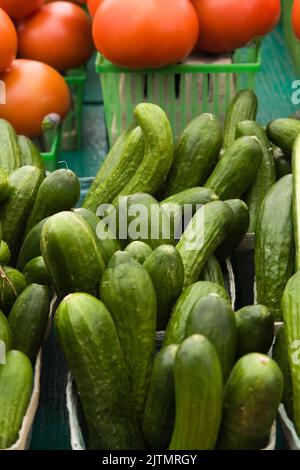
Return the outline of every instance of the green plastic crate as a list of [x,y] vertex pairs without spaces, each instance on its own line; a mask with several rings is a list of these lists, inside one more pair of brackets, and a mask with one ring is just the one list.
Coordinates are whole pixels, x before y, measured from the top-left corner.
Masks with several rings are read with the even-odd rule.
[[53,171],[57,169],[58,165],[58,159],[62,130],[60,125],[55,131],[46,133],[43,137],[38,143],[41,150],[41,154],[44,161],[45,165],[47,171]]
[[96,70],[100,75],[104,105],[104,109],[109,141],[110,146],[114,142],[118,135],[132,123],[133,117],[133,110],[138,103],[148,101],[160,105],[167,113],[171,123],[175,137],[185,128],[188,122],[202,112],[211,112],[223,119],[230,100],[237,91],[244,88],[254,88],[256,73],[261,69],[261,44],[256,44],[251,47],[238,50],[232,55],[216,56],[191,57],[184,63],[153,70],[143,70],[135,71],[117,67],[104,58],[101,54],[97,54],[96,65]]
[[67,117],[64,121],[62,131],[62,148],[65,150],[74,150],[82,148],[82,112],[84,89],[87,76],[85,67],[83,66],[79,68],[70,70],[66,74],[64,78],[70,89],[72,100],[72,105]]
[[293,30],[291,21],[291,17],[293,2],[293,0],[282,0],[282,17],[284,36],[285,42],[289,51],[291,59],[293,63],[295,71],[297,75],[300,73],[300,43],[295,36]]

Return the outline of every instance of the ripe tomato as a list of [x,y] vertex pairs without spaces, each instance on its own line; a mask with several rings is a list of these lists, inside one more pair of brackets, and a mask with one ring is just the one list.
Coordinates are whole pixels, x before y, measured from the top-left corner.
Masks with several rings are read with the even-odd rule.
[[198,15],[200,31],[198,45],[201,50],[214,53],[219,53],[228,52],[246,45],[255,38],[263,36],[269,33],[276,25],[280,17],[280,0],[190,0],[195,8]]
[[0,8],[3,8],[7,13],[11,17],[16,20],[19,20],[31,14],[36,10],[42,5],[44,0],[0,0]]
[[0,71],[6,69],[11,63],[15,59],[17,50],[17,36],[14,25],[9,17],[5,12],[5,11],[0,8],[0,35],[1,39],[0,54]]
[[102,2],[104,0],[87,0],[87,3],[88,9],[92,17],[94,17],[99,6]]
[[292,12],[292,23],[294,32],[297,38],[300,39],[300,1],[298,0],[294,0]]
[[54,69],[43,63],[29,60],[18,59],[11,64],[10,68],[0,74],[0,80],[4,81],[6,88],[6,104],[0,106],[0,117],[9,121],[15,128],[18,133],[32,137],[40,135],[42,122],[45,116],[51,113],[56,113],[63,119],[69,110],[71,101],[69,89],[61,75]]
[[90,17],[82,8],[75,4],[63,1],[57,1],[43,6],[34,14],[23,21],[18,25],[19,57],[41,61],[59,70],[65,70],[77,67],[83,64],[89,59],[92,54],[94,49],[91,30],[92,26]]
[[159,67],[169,64],[179,62],[189,55],[195,46],[198,34],[198,23],[196,13],[189,0],[104,0],[97,10],[93,23],[93,35],[96,48],[110,61],[120,66],[135,68],[142,68]]

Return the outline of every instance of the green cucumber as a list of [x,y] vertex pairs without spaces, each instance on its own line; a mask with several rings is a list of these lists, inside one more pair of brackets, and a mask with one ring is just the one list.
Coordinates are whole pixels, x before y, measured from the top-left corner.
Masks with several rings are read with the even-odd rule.
[[72,212],[61,212],[48,218],[42,229],[41,242],[41,249],[47,270],[58,295],[63,296],[72,292],[85,292],[96,295],[98,291],[98,287],[105,265],[102,257],[97,245],[96,237],[91,228],[81,216]]
[[22,273],[12,267],[0,266],[0,309],[6,314],[8,314],[16,299],[26,287],[27,285],[26,279]]
[[32,284],[34,283],[39,284],[45,286],[51,286],[51,282],[43,257],[39,255],[39,257],[34,258],[27,263],[24,268],[22,272],[25,277],[28,284]]
[[13,259],[16,259],[21,243],[27,220],[33,206],[37,192],[42,180],[42,174],[38,168],[31,166],[23,166],[11,174],[9,178],[11,189],[10,195],[0,209],[0,218],[3,230],[3,239],[9,246]]
[[5,350],[6,352],[12,349],[13,342],[12,333],[7,319],[5,315],[0,311],[0,344],[1,346],[1,341],[4,342],[5,346]]
[[164,343],[165,346],[172,344],[179,343],[184,340],[185,335],[186,323],[191,310],[198,299],[217,294],[229,302],[229,297],[227,291],[222,286],[206,281],[199,281],[185,289],[180,296],[173,309],[171,317],[167,327]]
[[19,351],[11,350],[6,354],[6,364],[0,365],[0,449],[5,449],[11,447],[17,441],[20,429],[29,404],[33,386],[33,372],[31,363],[26,355]]
[[9,179],[6,172],[2,169],[0,167],[0,203],[2,203],[8,199],[11,189],[9,181]]
[[45,175],[45,165],[43,159],[39,150],[35,144],[31,140],[31,139],[25,136],[19,135],[18,138],[18,142],[21,153],[21,166],[27,165],[31,165],[39,168],[42,174]]
[[290,184],[293,188],[293,214],[294,234],[296,258],[295,265],[295,269],[296,271],[300,269],[300,183],[299,179],[300,169],[300,136],[296,138],[295,143],[293,148],[292,159],[292,165],[293,183]]
[[119,193],[119,195],[128,195],[140,192],[155,194],[166,178],[171,166],[173,158],[173,139],[172,130],[168,119],[165,113],[159,106],[149,103],[139,103],[134,110],[134,115],[139,125],[142,129],[145,145],[143,160],[132,178]]
[[50,295],[49,288],[45,286],[36,284],[30,284],[19,296],[13,306],[8,316],[8,320],[13,336],[13,345],[15,349],[21,351],[34,361],[40,348],[45,335],[46,328],[48,323],[50,306]]
[[255,247],[255,268],[257,299],[258,303],[264,305],[271,311],[274,321],[280,321],[282,316],[280,303],[284,288],[288,280],[294,272],[294,248],[292,210],[293,176],[287,175],[277,182],[271,189],[266,196],[260,209],[257,224]]
[[199,277],[199,281],[209,281],[222,286],[223,287],[225,287],[224,275],[223,274],[222,269],[217,259],[214,255],[211,255],[208,259],[204,267],[201,272]]
[[175,390],[176,410],[175,425],[169,448],[171,450],[213,450],[216,444],[221,419],[222,403],[222,375],[220,363],[215,349],[207,338],[200,335],[193,335],[186,339],[179,347],[176,355],[174,372],[175,382]]
[[250,213],[250,221],[249,232],[254,234],[256,226],[256,221],[260,207],[265,196],[272,186],[276,181],[275,165],[274,162],[273,151],[266,134],[265,130],[257,123],[253,121],[245,121],[238,124],[236,130],[236,134],[237,138],[244,136],[256,136],[259,140],[262,146],[263,154],[263,158],[255,180],[251,187],[248,190],[244,197]]
[[258,101],[256,95],[249,89],[244,89],[237,93],[235,97],[232,100],[229,106],[226,114],[224,134],[223,145],[223,149],[226,150],[233,145],[236,138],[236,126],[241,122],[247,120],[255,120],[257,112],[258,105]]
[[270,122],[267,127],[267,135],[271,142],[281,149],[287,156],[291,155],[294,143],[297,137],[300,132],[300,121],[296,119],[288,118],[280,118],[282,119],[277,119]]
[[232,222],[233,214],[231,208],[225,203],[221,201],[215,201],[207,204],[197,211],[177,244],[177,248],[182,258],[185,272],[184,287],[188,286],[197,280],[208,259],[224,239]]
[[286,158],[285,156],[281,155],[274,159],[276,172],[276,179],[278,180],[284,176],[293,172],[292,171],[291,161]]
[[274,337],[274,324],[271,312],[263,305],[251,305],[242,308],[235,312],[236,325],[237,329],[237,359],[249,353],[255,352],[260,353],[267,354],[272,344]]
[[217,256],[220,261],[224,261],[234,250],[241,242],[246,234],[248,230],[250,221],[250,216],[248,208],[246,204],[242,200],[238,199],[233,199],[225,201],[231,209],[233,213],[233,217],[231,225],[224,239],[219,246],[216,251]]
[[149,391],[145,411],[143,423],[143,432],[148,449],[157,450],[166,449],[170,442],[173,430],[175,418],[175,400],[174,371],[175,359],[178,348],[178,345],[170,345],[159,352],[155,359],[151,376]]
[[142,131],[140,127],[134,127],[122,134],[113,146],[100,169],[83,203],[83,207],[96,212],[97,208],[102,204],[107,204],[111,203],[128,182],[132,179],[140,164],[144,155],[144,141]]
[[26,234],[43,219],[56,213],[69,210],[76,205],[80,195],[80,186],[78,178],[70,169],[59,169],[49,174],[41,184],[36,197],[34,205],[26,226]]
[[79,394],[88,430],[88,449],[93,450],[135,450],[143,448],[142,440],[136,424],[129,385],[127,370],[114,322],[104,304],[88,294],[76,293],[67,296],[60,304],[55,316],[55,326],[59,341],[75,381]]
[[222,131],[219,120],[213,114],[204,113],[197,117],[188,125],[179,138],[176,144],[174,152],[174,160],[166,183],[164,186],[164,191],[165,197],[175,194],[192,187],[200,185],[205,182],[218,160],[222,144]]
[[120,251],[114,254],[103,274],[100,285],[100,297],[110,312],[114,321],[129,372],[129,376],[135,408],[139,421],[142,421],[149,385],[155,347],[156,315],[157,304],[155,291],[150,277],[146,269],[131,257],[128,253]]
[[10,123],[4,119],[0,119],[0,167],[9,174],[16,170],[21,166],[21,154],[16,133],[14,129]]
[[251,353],[238,360],[232,371],[225,387],[224,398],[223,414],[218,443],[218,448],[222,450],[258,450],[263,448],[268,444],[271,428],[274,422],[281,399],[283,390],[283,380],[281,372],[275,361],[267,356],[256,353]]
[[286,329],[285,325],[281,325],[277,333],[275,343],[273,347],[272,354],[273,359],[276,361],[282,373],[284,381],[284,386],[282,402],[285,408],[287,414],[292,421],[294,421],[292,383],[291,372],[289,363],[288,348],[286,334]]
[[11,257],[11,254],[8,246],[7,243],[2,240],[1,239],[0,246],[0,265],[8,265],[9,262]]
[[17,262],[17,268],[22,270],[28,262],[32,259],[37,257],[41,255],[41,251],[40,244],[42,230],[44,225],[49,218],[45,218],[34,227],[30,231],[25,237],[20,250]]
[[208,203],[219,199],[217,195],[209,188],[199,187],[193,187],[188,189],[187,189],[177,193],[165,199],[160,202],[161,205],[168,204],[179,204],[183,209],[185,205],[192,205],[193,211],[193,215],[199,207],[199,205],[203,205]]
[[213,190],[221,200],[240,198],[242,195],[255,180],[258,170],[261,165],[263,157],[263,150],[259,140],[255,137],[246,136],[238,139],[227,149],[208,179],[204,186]]
[[149,245],[141,241],[134,241],[129,244],[125,249],[126,252],[130,254],[130,256],[140,263],[141,264],[143,264],[146,260],[152,253],[152,250]]
[[166,327],[170,317],[172,309],[174,305],[181,293],[183,287],[184,277],[184,270],[182,260],[179,253],[176,248],[170,245],[162,245],[153,251],[147,258],[143,265],[149,273],[156,293],[157,301],[157,330],[164,330]]

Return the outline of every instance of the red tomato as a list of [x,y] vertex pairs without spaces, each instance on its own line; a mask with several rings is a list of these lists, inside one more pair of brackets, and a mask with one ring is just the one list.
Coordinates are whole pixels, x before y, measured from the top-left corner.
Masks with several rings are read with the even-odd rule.
[[264,36],[270,32],[276,25],[280,17],[280,0],[191,0],[196,10],[198,15],[200,31],[198,45],[201,50],[214,53],[219,53],[228,52],[246,45],[252,40],[258,37]]
[[94,17],[100,4],[101,4],[103,0],[87,0],[87,3],[88,9],[92,17]]
[[292,12],[292,23],[294,32],[297,38],[300,39],[300,1],[298,0],[294,0]]
[[120,66],[135,68],[142,68],[159,67],[181,61],[188,56],[195,46],[198,34],[198,23],[196,13],[189,0],[106,0],[98,7],[93,24],[93,36],[96,47],[110,61]]
[[11,63],[15,59],[17,50],[17,36],[14,25],[9,17],[5,12],[5,11],[0,8],[0,35],[1,39],[0,54],[0,71],[6,69]]
[[51,113],[56,113],[63,119],[69,110],[71,101],[69,89],[61,75],[54,69],[43,63],[29,60],[18,59],[11,64],[10,68],[0,74],[0,80],[4,81],[6,88],[6,104],[0,106],[0,117],[9,121],[15,128],[18,134],[22,134],[31,137],[40,135],[42,122],[45,116]]
[[65,70],[77,67],[85,63],[93,53],[94,49],[91,31],[91,19],[83,9],[77,5],[67,2],[57,1],[43,6],[33,15],[29,17],[19,24],[18,29],[19,51],[19,57],[41,61],[50,65],[58,70]]
[[44,0],[0,0],[0,7],[4,9],[8,14],[10,16],[15,20],[19,20],[31,14],[36,10],[42,5]]

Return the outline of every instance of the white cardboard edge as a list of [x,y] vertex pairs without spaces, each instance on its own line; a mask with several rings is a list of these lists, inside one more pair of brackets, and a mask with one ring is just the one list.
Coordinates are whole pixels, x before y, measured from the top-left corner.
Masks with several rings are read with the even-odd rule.
[[235,309],[236,297],[236,293],[235,280],[233,268],[229,257],[226,260],[226,266],[229,283],[229,292],[231,300],[231,305],[234,312]]
[[283,433],[287,443],[290,450],[300,450],[300,438],[299,438],[294,425],[292,421],[288,417],[283,404],[281,404],[279,408],[279,416]]

